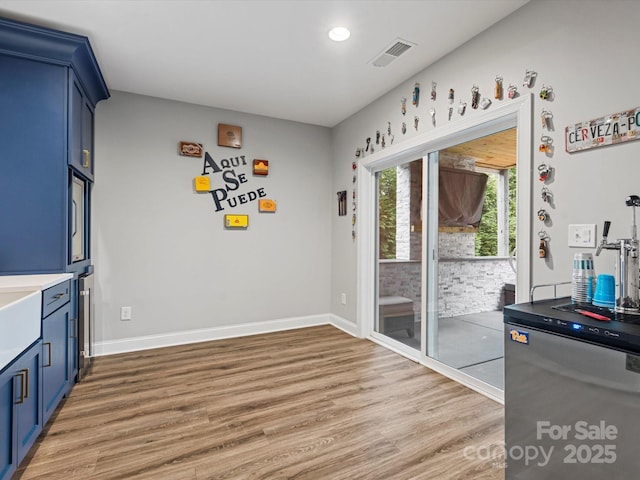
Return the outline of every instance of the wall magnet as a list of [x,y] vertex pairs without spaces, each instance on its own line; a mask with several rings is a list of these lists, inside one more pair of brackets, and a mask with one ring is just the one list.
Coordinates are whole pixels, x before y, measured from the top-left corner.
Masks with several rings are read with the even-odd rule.
[[546,231],[543,230],[538,233],[539,239],[540,237],[539,250],[539,257],[542,258],[546,258],[548,254],[548,243],[549,239],[548,235]]
[[540,240],[539,249],[539,257],[542,258],[546,258],[547,254],[547,248],[545,239],[541,238]]
[[414,89],[413,92],[413,98],[412,102],[417,108],[419,105],[420,89],[420,85],[419,83],[415,83]]
[[553,90],[551,86],[546,86],[544,84],[539,94],[540,98],[543,100],[551,100],[553,95]]
[[546,211],[547,210],[541,209],[537,212],[538,218],[539,220],[543,222],[547,221],[548,215]]
[[547,154],[547,156],[552,156],[554,148],[553,147],[553,140],[550,136],[543,135],[541,138],[541,142],[539,146],[539,151],[543,153]]
[[526,70],[524,80],[522,85],[528,88],[532,88],[535,82],[535,78],[537,77],[537,72],[536,72],[532,70]]
[[553,130],[553,125],[552,118],[553,120],[553,115],[550,111],[544,110],[541,112],[541,116],[542,128],[550,131]]
[[500,100],[502,99],[503,95],[503,78],[500,76],[496,76],[495,81],[494,94],[494,98]]
[[474,85],[471,90],[472,95],[471,100],[471,105],[473,109],[477,109],[478,108],[479,98],[480,100],[479,88],[475,85]]
[[549,178],[551,171],[551,167],[544,163],[543,163],[538,166],[539,178],[539,180],[543,182],[547,180]]

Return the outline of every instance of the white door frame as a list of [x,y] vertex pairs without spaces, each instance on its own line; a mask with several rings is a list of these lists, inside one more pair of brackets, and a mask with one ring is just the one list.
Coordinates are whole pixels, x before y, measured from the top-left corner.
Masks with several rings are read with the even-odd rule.
[[[531,218],[532,206],[533,136],[532,114],[533,108],[533,95],[522,96],[496,108],[470,117],[466,117],[377,152],[360,160],[357,181],[357,196],[359,200],[357,250],[357,330],[360,337],[371,338],[374,332],[376,281],[376,210],[376,173],[392,166],[424,158],[423,170],[426,174],[426,159],[429,152],[437,151],[509,128],[517,126],[517,190],[518,194],[516,235],[518,240],[518,253],[516,261],[516,302],[527,302],[531,283],[532,222]],[[434,361],[421,352],[420,362],[433,368]],[[426,302],[422,302],[422,322],[426,319]],[[423,251],[423,275],[425,271],[426,256],[429,252]],[[423,282],[422,298],[426,298],[426,282]],[[426,212],[427,197],[423,195],[423,211]]]

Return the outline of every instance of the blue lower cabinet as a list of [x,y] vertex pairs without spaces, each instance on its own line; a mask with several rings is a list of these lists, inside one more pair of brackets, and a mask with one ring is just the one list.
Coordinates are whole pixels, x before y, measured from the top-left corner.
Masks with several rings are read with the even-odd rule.
[[42,393],[44,424],[47,422],[63,397],[67,394],[70,388],[69,367],[68,369],[70,329],[70,315],[69,304],[67,304],[42,320],[42,333],[43,341],[42,345],[43,365],[42,373],[43,381]]
[[14,370],[10,367],[4,373],[0,374],[0,480],[6,480],[10,479],[11,475],[15,470],[17,465],[17,458],[14,437],[14,383]]
[[38,340],[0,374],[0,480],[9,480],[17,467],[33,445],[43,428],[42,403],[42,341]]

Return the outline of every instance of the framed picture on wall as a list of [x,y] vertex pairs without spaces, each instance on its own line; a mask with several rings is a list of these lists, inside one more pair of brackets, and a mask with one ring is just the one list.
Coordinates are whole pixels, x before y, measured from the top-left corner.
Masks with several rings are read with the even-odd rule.
[[218,124],[218,145],[221,146],[235,148],[242,148],[242,127],[224,124]]
[[198,157],[203,157],[203,147],[202,143],[181,141],[179,144],[179,155],[183,156]]

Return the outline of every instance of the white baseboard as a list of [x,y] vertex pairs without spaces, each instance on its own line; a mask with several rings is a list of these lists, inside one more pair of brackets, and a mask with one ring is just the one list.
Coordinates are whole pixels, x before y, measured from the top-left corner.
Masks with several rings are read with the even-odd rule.
[[330,324],[356,337],[356,325],[342,318],[332,314],[316,315],[234,325],[163,334],[129,338],[125,339],[96,342],[94,356],[100,356],[131,352],[200,342],[275,332],[313,326]]
[[356,324],[343,318],[333,314],[328,314],[329,319],[328,323],[345,332],[355,337],[358,337],[357,328]]

